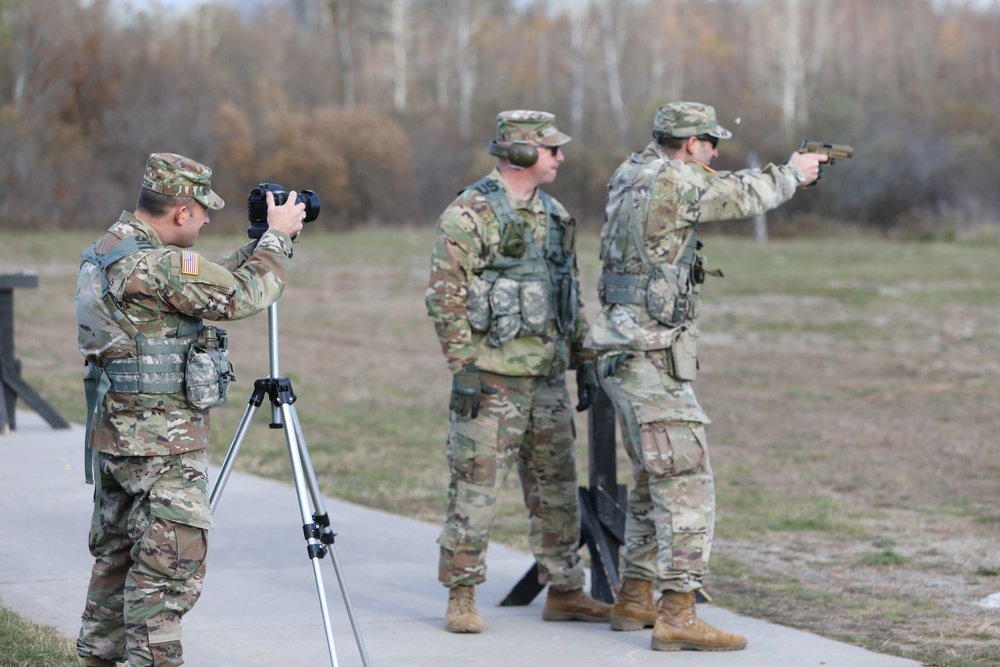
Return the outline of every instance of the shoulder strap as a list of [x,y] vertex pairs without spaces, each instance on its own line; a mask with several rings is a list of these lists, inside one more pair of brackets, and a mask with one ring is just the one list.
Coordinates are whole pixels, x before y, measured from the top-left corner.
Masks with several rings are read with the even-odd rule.
[[545,208],[547,225],[545,244],[545,255],[548,262],[563,266],[568,265],[574,253],[575,238],[569,244],[565,244],[563,237],[565,233],[575,237],[575,220],[571,219],[567,220],[561,217],[555,207],[552,197],[543,191],[539,189],[538,194]]
[[500,238],[503,238],[504,232],[508,224],[517,224],[518,219],[507,198],[502,187],[493,178],[486,176],[463,190],[475,189],[486,199],[500,223]]
[[106,253],[99,255],[95,252],[96,243],[87,249],[82,255],[82,263],[87,262],[97,265],[100,269],[102,281],[102,298],[118,325],[122,327],[131,338],[138,340],[144,338],[128,317],[124,313],[111,295],[107,275],[108,267],[127,256],[141,252],[156,249],[145,236],[131,235],[121,240]]

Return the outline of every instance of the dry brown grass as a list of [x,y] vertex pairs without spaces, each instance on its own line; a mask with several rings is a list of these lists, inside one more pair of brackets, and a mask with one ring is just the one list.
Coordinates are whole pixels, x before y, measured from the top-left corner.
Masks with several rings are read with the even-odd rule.
[[[761,245],[743,238],[708,238],[710,264],[724,268],[727,278],[710,282],[703,314],[699,398],[713,421],[708,431],[719,495],[719,520],[711,590],[722,603],[736,610],[941,666],[1000,664],[1000,611],[976,606],[986,595],[1000,591],[1000,548],[1000,444],[1000,246],[994,243],[905,243],[856,238],[783,240]],[[289,287],[279,305],[281,371],[292,378],[299,400],[296,407],[325,493],[434,522],[441,520],[446,479],[443,451],[449,378],[423,305],[431,233],[406,230],[324,235],[307,228],[294,263]],[[17,292],[17,347],[28,381],[67,417],[79,421],[83,412],[71,301],[79,251],[92,239],[81,234],[40,235],[0,233],[2,272],[32,268],[40,273],[41,287]],[[227,405],[214,412],[213,454],[222,457],[244,409],[254,378],[268,375],[268,323],[263,316],[229,325],[239,380]],[[259,416],[238,463],[241,468],[290,480],[284,446]],[[496,531],[499,539],[523,548],[524,517],[512,483]],[[585,292],[593,318],[597,270],[596,237],[581,240]],[[241,239],[208,237],[200,245],[212,257]],[[579,419],[581,474],[586,480],[586,428]],[[629,482],[623,461],[619,479]]]

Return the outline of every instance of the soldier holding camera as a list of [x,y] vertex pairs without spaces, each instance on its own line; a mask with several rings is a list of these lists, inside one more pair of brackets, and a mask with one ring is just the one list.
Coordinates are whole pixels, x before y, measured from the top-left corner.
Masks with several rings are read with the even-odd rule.
[[530,518],[529,541],[539,567],[541,583],[549,585],[543,620],[607,622],[611,606],[583,594],[584,572],[579,559],[580,521],[572,412],[564,374],[569,367],[577,369],[580,411],[590,406],[597,386],[591,352],[582,348],[588,325],[579,308],[574,222],[563,206],[538,188],[553,181],[564,158],[560,147],[571,139],[555,127],[553,114],[534,111],[504,111],[497,116],[497,134],[489,149],[499,162],[487,177],[463,190],[439,218],[426,303],[453,378],[447,457],[451,475],[445,524],[438,541],[440,548],[439,580],[450,590],[445,626],[450,632],[479,633],[484,625],[473,601],[475,586],[485,581],[486,553],[497,497],[508,471],[517,468]]
[[225,331],[205,324],[203,320],[236,320],[254,315],[276,301],[283,292],[293,238],[302,228],[307,206],[291,192],[283,205],[276,205],[273,192],[266,192],[267,231],[226,259],[214,264],[191,249],[209,218],[209,211],[223,208],[224,202],[211,188],[211,169],[188,158],[170,153],[150,154],[134,214],[127,212],[83,255],[75,298],[79,347],[87,362],[88,424],[87,432],[88,478],[95,482],[95,506],[88,544],[95,559],[76,648],[88,667],[104,667],[127,661],[134,666],[181,666],[181,617],[194,606],[202,590],[210,515],[208,484],[209,408],[224,402],[231,375]]

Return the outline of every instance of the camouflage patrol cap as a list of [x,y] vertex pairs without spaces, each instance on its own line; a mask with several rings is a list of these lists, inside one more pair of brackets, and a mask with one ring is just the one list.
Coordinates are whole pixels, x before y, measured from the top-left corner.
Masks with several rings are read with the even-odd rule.
[[657,139],[664,137],[685,138],[700,135],[707,135],[721,139],[727,139],[731,137],[732,133],[718,124],[714,107],[704,104],[688,102],[673,102],[660,107],[656,112],[654,121],[653,136]]
[[528,142],[548,146],[558,146],[568,143],[572,138],[557,129],[554,124],[555,114],[544,112],[528,110],[510,110],[501,112],[497,115],[497,130],[496,141],[501,142]]
[[189,158],[171,153],[154,153],[149,156],[142,183],[142,187],[168,196],[191,197],[210,209],[217,210],[223,208],[225,201],[211,189],[211,181],[212,169]]

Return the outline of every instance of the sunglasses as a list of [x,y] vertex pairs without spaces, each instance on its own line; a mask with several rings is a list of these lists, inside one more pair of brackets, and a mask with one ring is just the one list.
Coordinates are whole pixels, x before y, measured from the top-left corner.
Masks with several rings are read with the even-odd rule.
[[553,158],[556,157],[560,149],[560,146],[549,146],[543,145],[533,144],[539,151],[542,149],[547,149],[550,151]]
[[716,137],[708,135],[697,135],[695,138],[701,141],[708,142],[712,144],[713,149],[717,148],[719,141],[720,140]]

